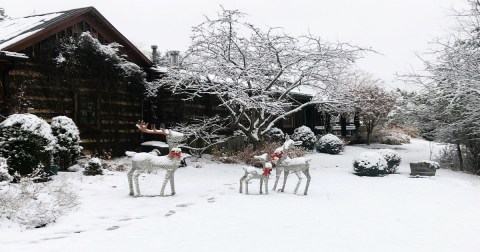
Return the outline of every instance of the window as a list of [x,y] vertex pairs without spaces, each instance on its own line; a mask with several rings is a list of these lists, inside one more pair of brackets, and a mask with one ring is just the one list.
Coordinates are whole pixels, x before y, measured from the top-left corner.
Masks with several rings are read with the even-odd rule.
[[89,94],[80,94],[78,95],[77,106],[78,110],[77,111],[77,116],[78,122],[80,125],[89,126],[96,126],[97,124],[97,98],[95,95]]
[[296,125],[294,125],[295,119],[294,114],[292,114],[288,116],[283,120],[283,127],[286,128],[292,128]]

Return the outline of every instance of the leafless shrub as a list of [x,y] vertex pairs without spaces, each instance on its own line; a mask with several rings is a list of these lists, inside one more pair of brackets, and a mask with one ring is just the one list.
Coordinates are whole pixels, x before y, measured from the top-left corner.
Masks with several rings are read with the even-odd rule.
[[[254,145],[249,145],[245,148],[239,151],[230,151],[224,148],[217,148],[212,151],[213,160],[218,161],[224,163],[244,163],[258,167],[262,167],[262,163],[252,157],[266,153],[271,156],[275,149],[282,145],[282,143],[272,143],[263,143],[256,147],[255,149]],[[289,152],[291,158],[305,156],[306,150],[302,147],[293,146]]]
[[30,180],[26,179],[22,179],[19,183],[0,186],[0,219],[6,219],[18,224],[27,228],[39,228],[53,222],[59,217],[78,205],[77,196],[71,188],[71,184],[60,178],[44,183],[34,183]]

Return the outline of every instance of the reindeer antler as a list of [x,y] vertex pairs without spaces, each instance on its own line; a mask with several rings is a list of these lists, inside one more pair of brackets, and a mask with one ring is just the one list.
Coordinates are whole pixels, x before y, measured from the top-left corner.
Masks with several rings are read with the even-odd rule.
[[168,135],[167,130],[163,129],[156,129],[155,124],[152,125],[151,129],[148,129],[148,123],[146,123],[143,121],[138,121],[136,125],[137,128],[142,132],[148,134],[166,135]]

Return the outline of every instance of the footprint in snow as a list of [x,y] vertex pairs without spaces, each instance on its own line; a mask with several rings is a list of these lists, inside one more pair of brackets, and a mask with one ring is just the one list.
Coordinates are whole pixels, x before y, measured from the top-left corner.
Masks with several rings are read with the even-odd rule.
[[176,211],[172,210],[169,211],[169,212],[164,215],[167,217],[168,217],[176,213]]
[[187,203],[185,204],[177,204],[176,207],[186,208],[187,207],[194,204],[190,203]]

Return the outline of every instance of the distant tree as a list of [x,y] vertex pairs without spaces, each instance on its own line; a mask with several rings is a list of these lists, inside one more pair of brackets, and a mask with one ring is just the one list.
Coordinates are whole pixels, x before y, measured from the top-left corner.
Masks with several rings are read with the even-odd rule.
[[[175,94],[183,94],[186,100],[206,95],[211,95],[220,102],[220,106],[226,109],[228,116],[224,118],[229,127],[240,130],[254,143],[258,143],[263,137],[276,123],[307,106],[314,104],[339,103],[334,92],[330,92],[338,82],[339,77],[346,72],[365,50],[345,43],[330,43],[310,35],[298,37],[292,36],[277,28],[262,29],[244,21],[244,14],[236,10],[228,10],[222,9],[216,18],[206,18],[205,22],[193,28],[192,43],[177,67],[170,68],[166,77],[150,85],[150,93],[153,97],[161,87],[170,90]],[[296,102],[292,93],[307,90],[314,96],[310,101],[303,103]]]
[[361,119],[366,127],[367,137],[367,145],[369,145],[371,137],[374,127],[378,125],[381,121],[386,121],[388,115],[392,110],[396,103],[396,96],[380,87],[384,83],[380,80],[367,73],[362,73],[357,76],[356,81],[352,82],[350,87],[345,90],[344,96],[346,100],[350,101],[350,107]]
[[[407,80],[424,86],[417,99],[424,105],[413,110],[421,113],[422,117],[417,117],[420,122],[427,121],[435,126],[434,132],[436,139],[457,145],[456,146],[461,171],[464,167],[463,159],[465,155],[468,163],[467,167],[469,171],[480,174],[480,119],[480,77],[478,69],[480,69],[480,2],[476,0],[468,0],[471,9],[458,13],[459,31],[455,31],[448,39],[437,41],[435,50],[427,56],[430,60],[424,60],[425,66],[425,71],[418,73],[412,73]],[[462,149],[466,149],[468,153],[463,153]]]

